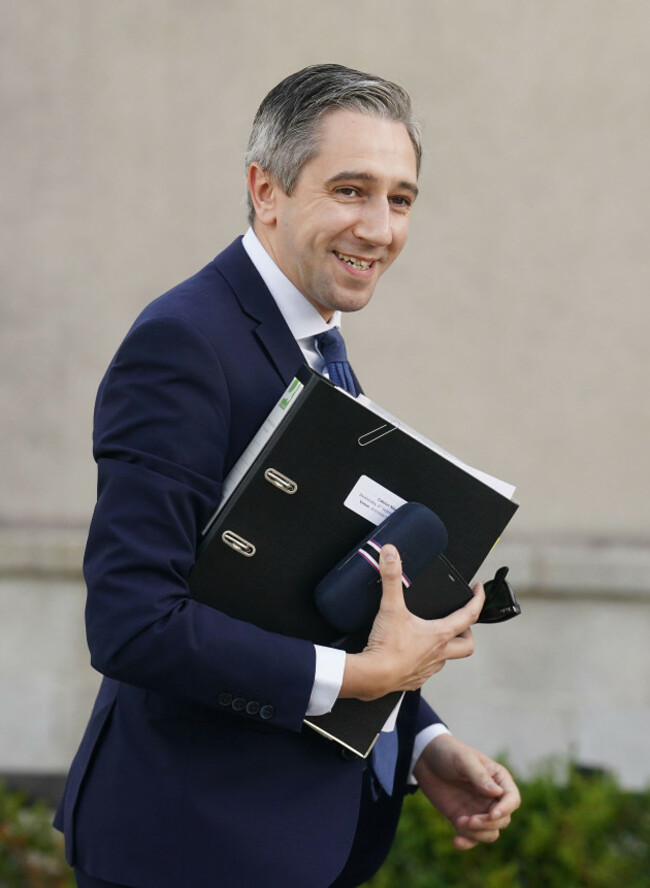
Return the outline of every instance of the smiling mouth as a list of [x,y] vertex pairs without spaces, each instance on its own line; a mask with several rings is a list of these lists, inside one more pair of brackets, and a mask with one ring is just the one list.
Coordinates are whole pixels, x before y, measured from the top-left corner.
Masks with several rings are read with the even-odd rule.
[[338,259],[345,263],[352,268],[359,270],[369,270],[373,265],[375,260],[364,260],[356,257],[343,254],[335,250],[334,253]]

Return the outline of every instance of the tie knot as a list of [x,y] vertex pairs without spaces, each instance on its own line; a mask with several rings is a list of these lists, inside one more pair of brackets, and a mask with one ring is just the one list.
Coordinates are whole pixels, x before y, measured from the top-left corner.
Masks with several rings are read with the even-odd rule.
[[315,338],[324,361],[327,365],[333,362],[347,361],[347,356],[345,343],[341,334],[338,328],[333,328],[323,333],[318,334]]

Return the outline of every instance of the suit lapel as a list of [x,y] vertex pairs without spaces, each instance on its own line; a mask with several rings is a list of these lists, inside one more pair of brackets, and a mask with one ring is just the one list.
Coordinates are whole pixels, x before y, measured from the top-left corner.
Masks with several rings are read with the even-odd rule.
[[230,285],[244,312],[259,323],[254,332],[257,338],[286,385],[290,383],[304,358],[299,347],[274,300],[238,238],[216,258],[215,262],[220,272]]

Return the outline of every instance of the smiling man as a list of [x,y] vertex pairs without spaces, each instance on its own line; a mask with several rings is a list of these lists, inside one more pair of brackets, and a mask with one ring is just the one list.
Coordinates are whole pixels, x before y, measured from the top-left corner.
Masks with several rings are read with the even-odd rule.
[[270,172],[253,161],[248,170],[249,191],[255,207],[254,229],[267,253],[306,299],[329,321],[334,310],[357,311],[367,304],[379,278],[399,255],[407,239],[411,207],[417,195],[417,161],[413,144],[403,123],[346,110],[333,110],[324,116],[319,127],[318,152],[303,168],[290,195],[286,194]]
[[[383,861],[392,840],[405,792],[418,786],[456,827],[458,849],[496,840],[520,801],[516,787],[506,769],[454,738],[418,693],[422,684],[451,660],[473,652],[472,628],[484,599],[480,583],[471,602],[444,620],[422,621],[405,609],[398,552],[388,545],[381,552],[382,602],[365,650],[355,655],[263,631],[190,599],[187,583],[203,528],[218,503],[224,478],[303,362],[327,373],[327,341],[340,342],[341,313],[362,309],[406,242],[422,152],[407,93],[386,80],[336,65],[318,65],[286,78],[266,96],[255,118],[246,161],[251,228],[205,268],[146,307],[126,336],[100,385],[95,416],[94,452],[98,465],[98,497],[83,564],[88,590],[86,621],[92,664],[105,676],[56,816],[80,888],[252,888],[351,888],[366,881]],[[392,690],[406,691],[395,724],[387,723],[373,759],[365,762],[303,727],[304,716],[328,713],[339,696],[372,700]]]

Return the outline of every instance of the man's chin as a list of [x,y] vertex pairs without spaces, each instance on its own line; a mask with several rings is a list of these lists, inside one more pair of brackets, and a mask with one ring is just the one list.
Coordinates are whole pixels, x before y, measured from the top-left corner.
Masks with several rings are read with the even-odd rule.
[[376,279],[371,282],[366,282],[362,285],[341,287],[337,289],[335,293],[331,296],[330,304],[335,306],[335,310],[339,310],[346,313],[359,311],[365,307],[370,301],[373,295],[376,283]]
[[376,278],[371,281],[348,280],[343,282],[329,280],[327,285],[313,288],[314,296],[305,295],[309,302],[318,310],[320,314],[328,320],[335,311],[350,313],[363,309],[371,299],[377,282]]

